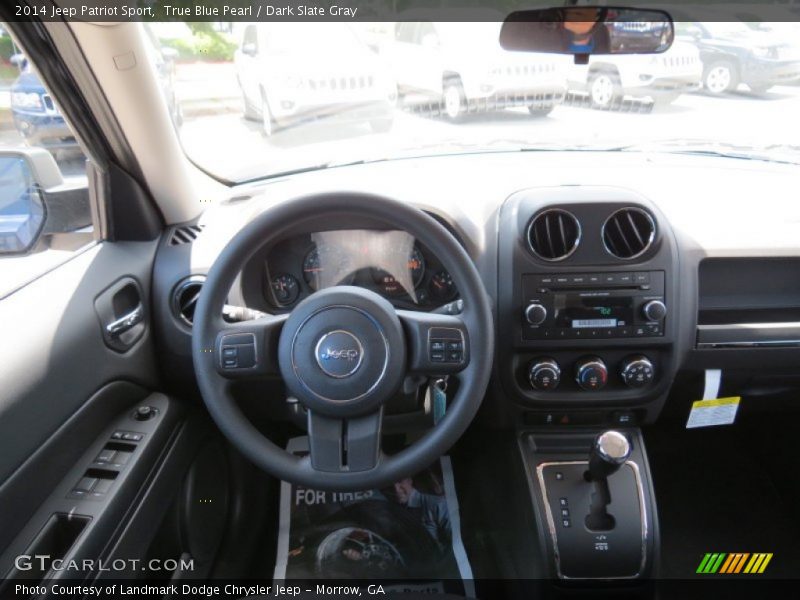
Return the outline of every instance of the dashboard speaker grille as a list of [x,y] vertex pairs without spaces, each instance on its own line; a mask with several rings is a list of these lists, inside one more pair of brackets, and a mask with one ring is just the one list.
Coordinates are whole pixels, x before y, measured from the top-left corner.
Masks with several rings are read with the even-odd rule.
[[575,216],[563,209],[548,209],[537,215],[530,223],[527,234],[528,244],[533,253],[544,260],[557,261],[567,258],[576,250],[580,241],[581,231],[580,225]]
[[191,326],[193,322],[194,315],[197,304],[205,279],[203,276],[193,276],[181,282],[175,289],[172,300],[173,314],[185,324]]
[[618,210],[609,217],[604,224],[602,234],[604,245],[609,253],[621,259],[632,259],[640,256],[649,249],[655,238],[656,229],[655,222],[651,215],[643,209],[631,207]]

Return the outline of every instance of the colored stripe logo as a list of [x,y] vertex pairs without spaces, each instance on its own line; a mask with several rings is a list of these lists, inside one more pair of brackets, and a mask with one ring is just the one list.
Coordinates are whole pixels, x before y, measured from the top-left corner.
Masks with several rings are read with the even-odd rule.
[[763,574],[767,566],[773,557],[773,553],[706,553],[695,573],[702,574]]

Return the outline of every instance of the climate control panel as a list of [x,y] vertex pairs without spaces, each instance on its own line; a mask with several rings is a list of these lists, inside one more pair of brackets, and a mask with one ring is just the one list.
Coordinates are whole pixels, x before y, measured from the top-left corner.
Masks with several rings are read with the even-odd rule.
[[633,355],[625,357],[611,368],[601,356],[587,355],[580,357],[571,364],[561,364],[555,358],[547,356],[537,357],[530,362],[527,371],[528,382],[533,389],[540,391],[552,391],[558,388],[562,380],[562,371],[573,372],[573,380],[578,389],[587,392],[599,391],[607,386],[611,380],[630,388],[643,388],[651,384],[655,377],[655,368],[653,363],[646,355]]

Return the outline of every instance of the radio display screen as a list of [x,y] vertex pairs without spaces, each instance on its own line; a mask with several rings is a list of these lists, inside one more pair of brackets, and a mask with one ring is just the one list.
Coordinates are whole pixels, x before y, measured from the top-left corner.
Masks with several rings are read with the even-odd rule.
[[611,297],[607,295],[573,294],[558,294],[555,298],[555,327],[566,328],[605,328],[622,327],[633,323],[633,297]]

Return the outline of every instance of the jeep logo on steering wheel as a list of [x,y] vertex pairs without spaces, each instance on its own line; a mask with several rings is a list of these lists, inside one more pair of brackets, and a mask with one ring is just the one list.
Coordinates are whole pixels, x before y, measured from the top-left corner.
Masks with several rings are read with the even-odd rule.
[[343,378],[348,377],[357,371],[361,364],[364,354],[362,344],[356,336],[346,330],[334,330],[322,336],[317,343],[315,351],[315,358],[320,368],[326,375],[336,378]]
[[321,360],[339,359],[354,360],[360,356],[359,351],[354,349],[347,349],[335,350],[328,348],[319,356]]

